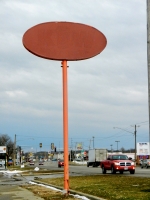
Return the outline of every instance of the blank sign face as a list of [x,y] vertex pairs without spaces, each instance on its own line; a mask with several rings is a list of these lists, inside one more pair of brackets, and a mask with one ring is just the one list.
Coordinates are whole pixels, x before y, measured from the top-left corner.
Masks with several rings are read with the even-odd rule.
[[87,59],[95,56],[102,52],[105,47],[107,43],[106,37],[105,37],[103,33],[93,27],[84,24],[69,22],[49,22],[45,23],[39,24],[27,30],[23,36],[23,44],[26,49],[30,52],[37,56],[48,59],[55,60],[66,60],[70,61],[81,60]]

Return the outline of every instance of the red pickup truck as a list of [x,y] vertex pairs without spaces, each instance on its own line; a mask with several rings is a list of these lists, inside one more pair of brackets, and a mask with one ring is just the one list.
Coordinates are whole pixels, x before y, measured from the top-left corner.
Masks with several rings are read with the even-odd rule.
[[111,170],[111,173],[114,174],[118,171],[121,173],[119,174],[123,174],[124,171],[129,171],[131,175],[132,174],[136,173],[135,172],[135,167],[134,162],[125,155],[121,154],[113,154],[108,156],[107,160],[101,161],[100,165],[102,169],[102,173],[105,174],[106,174],[107,170]]

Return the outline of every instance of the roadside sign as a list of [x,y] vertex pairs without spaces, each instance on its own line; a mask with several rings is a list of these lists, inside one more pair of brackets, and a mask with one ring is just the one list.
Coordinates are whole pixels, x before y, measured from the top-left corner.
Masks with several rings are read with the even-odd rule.
[[[64,147],[64,191],[69,194],[69,175],[68,152],[68,92],[67,65],[67,61],[73,61],[82,60],[94,57],[102,52],[106,46],[107,42],[106,38],[103,33],[95,28],[88,25],[78,23],[70,22],[58,22],[48,22],[39,24],[34,26],[27,30],[23,36],[22,42],[25,48],[31,53],[37,56],[47,59],[53,60],[57,60],[61,61],[62,66],[63,90],[63,125]],[[77,147],[81,150],[83,145]]]
[[6,146],[0,146],[0,153],[6,153]]
[[54,148],[54,143],[51,143],[51,150],[54,150],[55,146]]

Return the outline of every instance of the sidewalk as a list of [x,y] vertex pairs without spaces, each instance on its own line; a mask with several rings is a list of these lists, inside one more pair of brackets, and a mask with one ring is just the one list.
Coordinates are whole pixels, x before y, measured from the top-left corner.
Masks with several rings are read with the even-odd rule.
[[28,190],[21,187],[17,185],[1,185],[0,188],[0,200],[18,200],[16,199],[21,200],[43,200],[43,198],[38,197],[33,194],[33,193]]
[[11,176],[7,176],[2,173],[2,171],[0,171],[0,200],[43,200],[43,198],[38,197],[33,194],[35,193],[33,193],[28,190],[21,187],[19,186],[21,185],[28,184],[26,179],[21,176],[19,176],[16,178],[15,178]]

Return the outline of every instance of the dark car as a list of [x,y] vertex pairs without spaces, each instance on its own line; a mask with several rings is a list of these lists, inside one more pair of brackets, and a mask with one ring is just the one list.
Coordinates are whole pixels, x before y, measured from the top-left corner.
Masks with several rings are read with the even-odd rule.
[[63,166],[64,166],[64,160],[58,160],[58,166],[59,168]]
[[141,164],[141,168],[145,167],[146,168],[150,167],[150,159],[146,159],[142,160]]
[[29,165],[33,165],[36,164],[32,161],[30,161]]
[[45,162],[41,161],[40,160],[39,165],[44,165],[44,163]]
[[57,159],[55,158],[53,158],[52,161],[57,161]]

